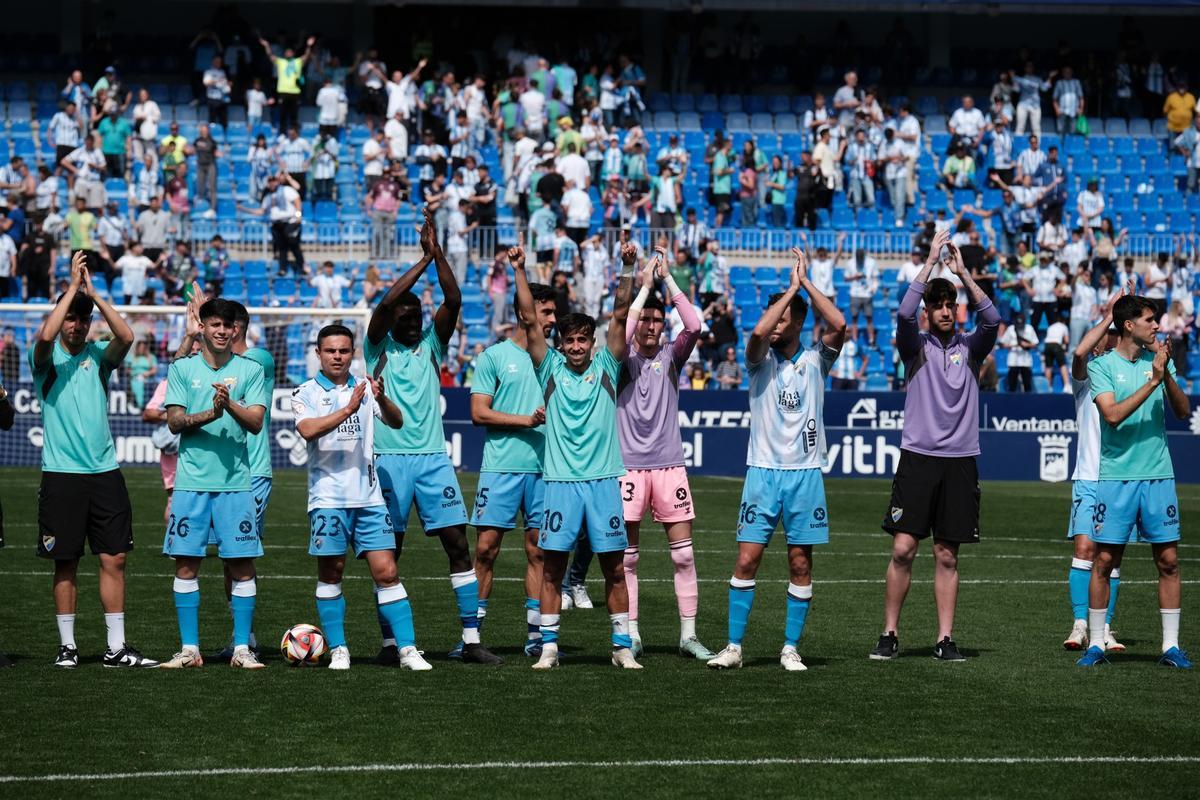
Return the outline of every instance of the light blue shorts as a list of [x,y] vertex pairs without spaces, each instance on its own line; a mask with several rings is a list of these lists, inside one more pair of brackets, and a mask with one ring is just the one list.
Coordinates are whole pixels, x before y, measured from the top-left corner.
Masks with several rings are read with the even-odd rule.
[[736,541],[768,545],[777,526],[782,522],[788,545],[828,544],[829,523],[822,474],[820,469],[783,470],[749,467],[744,481]]
[[506,531],[516,528],[518,511],[523,511],[525,529],[536,529],[540,526],[544,502],[545,486],[539,473],[514,473],[484,472],[479,474],[479,481],[470,523],[474,527]]
[[1107,544],[1126,544],[1133,540],[1156,544],[1173,542],[1180,540],[1180,514],[1174,479],[1120,481],[1098,480],[1093,517],[1093,529],[1090,535],[1095,542]]
[[431,454],[382,454],[377,456],[375,462],[380,484],[395,533],[405,533],[410,509],[415,501],[423,528],[427,534],[435,530],[467,524],[466,511],[456,473],[448,456],[443,453]]
[[[254,500],[257,530],[260,540],[263,538],[265,518],[272,487],[272,479],[260,476],[253,476],[251,480],[251,491]],[[210,531],[208,544],[215,547],[218,543],[215,531]]]
[[1093,531],[1093,522],[1094,508],[1098,481],[1082,480],[1073,481],[1071,510],[1067,534],[1067,538],[1071,539],[1079,535],[1091,535]]
[[628,546],[619,481],[616,477],[596,480],[564,482],[556,481],[545,481],[545,495],[542,527],[540,531],[539,544],[544,551],[566,552],[572,550],[582,531],[586,531],[593,553],[604,553],[624,550]]
[[369,551],[394,550],[397,545],[391,519],[385,505],[348,509],[314,509],[309,512],[310,528],[311,532],[309,554],[313,556],[331,556],[344,555],[351,546],[356,557],[361,558]]
[[224,559],[261,557],[263,553],[262,541],[258,533],[253,492],[195,492],[176,489],[173,495],[170,517],[163,547],[164,554],[169,556],[204,557],[210,540],[217,545],[218,556]]

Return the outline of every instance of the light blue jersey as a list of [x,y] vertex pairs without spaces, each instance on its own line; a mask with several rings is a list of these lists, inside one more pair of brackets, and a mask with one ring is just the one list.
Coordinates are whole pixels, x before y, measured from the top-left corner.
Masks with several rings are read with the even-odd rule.
[[389,332],[380,343],[374,343],[368,338],[364,344],[364,355],[369,374],[382,377],[387,395],[403,414],[403,425],[399,430],[383,425],[376,428],[374,438],[375,454],[444,454],[446,450],[442,412],[439,367],[445,355],[445,346],[438,337],[435,326],[426,327],[415,347],[408,347],[397,342]]

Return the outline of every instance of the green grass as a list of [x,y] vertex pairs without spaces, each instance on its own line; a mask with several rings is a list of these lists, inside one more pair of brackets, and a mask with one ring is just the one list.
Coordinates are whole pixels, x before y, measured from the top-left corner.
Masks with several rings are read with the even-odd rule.
[[[937,664],[928,657],[936,629],[927,550],[920,556],[901,631],[902,658],[883,664],[865,658],[879,632],[883,577],[891,540],[876,527],[888,500],[885,481],[828,481],[832,543],[815,554],[815,602],[800,650],[810,671],[788,675],[777,664],[783,624],[786,569],[781,540],[767,553],[740,672],[715,673],[676,656],[677,620],[665,537],[646,524],[640,566],[645,671],[626,674],[607,665],[608,621],[602,609],[563,614],[564,665],[550,674],[535,674],[520,651],[524,630],[521,550],[514,536],[504,549],[483,637],[509,664],[491,670],[447,662],[443,655],[459,635],[445,559],[437,542],[410,534],[400,568],[413,601],[418,640],[436,669],[421,675],[366,664],[379,645],[372,596],[363,563],[349,568],[347,633],[358,664],[348,673],[286,668],[271,645],[294,623],[314,620],[315,564],[306,554],[305,481],[298,470],[278,474],[268,517],[256,629],[267,646],[268,670],[244,674],[212,662],[200,671],[132,673],[101,668],[104,629],[91,557],[81,569],[77,639],[86,663],[70,674],[49,666],[57,647],[48,564],[34,557],[37,471],[6,469],[0,475],[9,547],[0,554],[0,639],[18,667],[0,674],[1,775],[247,768],[250,774],[0,784],[0,797],[258,796],[292,794],[300,780],[313,792],[371,797],[456,793],[513,797],[550,782],[572,796],[770,794],[917,796],[931,791],[982,796],[1091,796],[1098,792],[1193,793],[1198,763],[719,764],[602,767],[601,761],[792,759],[1131,757],[1200,756],[1200,676],[1156,667],[1159,633],[1153,566],[1145,547],[1132,548],[1125,562],[1117,626],[1130,650],[1109,668],[1082,673],[1059,644],[1071,625],[1065,582],[1071,549],[1063,537],[1069,485],[995,483],[984,486],[982,544],[963,548],[957,639],[972,658],[963,664]],[[127,638],[149,655],[166,658],[178,647],[168,561],[160,556],[162,497],[156,469],[125,470],[133,500],[137,548],[129,559]],[[701,579],[700,638],[715,650],[724,643],[727,581],[734,561],[733,531],[741,486],[737,481],[695,478],[697,563]],[[533,761],[585,762],[573,767],[454,769],[254,775],[261,768]],[[202,637],[205,653],[224,643],[230,629],[217,564],[210,560],[202,577]],[[1182,547],[1184,580],[1196,575],[1197,549]],[[1181,505],[1196,509],[1200,487],[1181,486]],[[1193,617],[1184,616],[1184,645],[1196,649]],[[475,476],[463,475],[463,491],[473,497]]]

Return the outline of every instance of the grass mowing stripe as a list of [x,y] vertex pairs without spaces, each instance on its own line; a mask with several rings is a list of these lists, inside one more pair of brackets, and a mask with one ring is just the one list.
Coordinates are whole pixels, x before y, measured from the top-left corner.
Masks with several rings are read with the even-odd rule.
[[241,767],[108,773],[65,773],[41,775],[1,775],[0,783],[58,782],[224,776],[320,773],[380,773],[476,770],[480,771],[570,768],[674,768],[782,766],[935,766],[1008,765],[1185,764],[1200,763],[1200,756],[1165,755],[1161,756],[1059,756],[1040,757],[1010,756],[986,757],[930,757],[926,756],[726,759],[655,759],[616,761],[565,760],[561,761],[503,761],[452,763],[418,762],[378,764],[271,767]]

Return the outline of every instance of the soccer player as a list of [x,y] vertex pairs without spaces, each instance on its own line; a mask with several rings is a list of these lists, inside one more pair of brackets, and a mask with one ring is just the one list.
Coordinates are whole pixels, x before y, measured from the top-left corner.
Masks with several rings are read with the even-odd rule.
[[[829,522],[821,469],[826,458],[823,410],[825,380],[843,345],[846,323],[842,312],[809,278],[805,253],[793,247],[794,262],[787,290],[770,296],[768,307],[751,332],[746,349],[751,417],[746,474],[737,530],[738,555],[729,590],[728,645],[706,664],[711,668],[741,668],[742,644],[756,589],[755,577],[776,527],[782,523],[786,536],[789,573],[784,641],[779,661],[786,671],[807,670],[797,650],[811,605],[813,545],[828,543]],[[801,343],[801,333],[809,308],[800,291],[807,292],[824,329],[818,349],[806,350]]]
[[1091,538],[1097,544],[1090,585],[1088,614],[1089,648],[1077,662],[1081,667],[1105,664],[1104,633],[1112,571],[1120,566],[1125,546],[1133,536],[1150,543],[1159,575],[1158,594],[1163,633],[1160,664],[1177,668],[1191,668],[1191,662],[1178,644],[1181,590],[1177,549],[1180,536],[1180,517],[1171,458],[1166,442],[1164,399],[1179,420],[1190,417],[1190,400],[1176,381],[1169,341],[1158,342],[1158,309],[1152,300],[1137,295],[1121,297],[1112,308],[1119,339],[1114,349],[1095,359],[1087,366],[1093,397],[1102,419],[1100,461]]
[[[54,666],[76,668],[80,661],[74,635],[77,590],[77,570],[86,542],[100,562],[99,587],[107,631],[107,650],[102,659],[105,667],[158,667],[158,662],[144,657],[125,642],[124,607],[126,554],[133,549],[131,506],[108,423],[107,383],[112,372],[120,367],[135,337],[124,319],[95,291],[81,251],[72,255],[69,285],[42,324],[29,357],[34,382],[43,413],[42,477],[39,492],[39,525],[38,556],[55,561],[53,591],[61,646]],[[107,345],[88,341],[94,307],[99,309],[114,337]]]
[[[447,555],[462,628],[462,661],[495,665],[504,662],[480,644],[478,586],[465,531],[467,519],[458,480],[446,450],[442,418],[439,370],[461,309],[461,293],[451,268],[435,238],[431,214],[427,208],[420,238],[423,256],[392,285],[371,315],[363,352],[370,375],[382,380],[387,396],[401,409],[405,424],[400,430],[384,426],[375,430],[374,448],[381,487],[391,518],[398,552],[401,548],[409,512],[415,501],[426,535],[438,537]],[[422,331],[421,301],[411,290],[432,260],[445,298],[429,327]],[[399,664],[400,658],[394,633],[381,615],[380,620],[384,641],[377,662],[392,665]]]
[[[1082,337],[1074,352],[1072,363],[1071,388],[1076,409],[1077,447],[1076,463],[1072,478],[1072,499],[1068,536],[1073,542],[1074,551],[1068,578],[1069,595],[1074,617],[1073,627],[1063,646],[1068,650],[1083,650],[1088,642],[1087,612],[1095,546],[1091,539],[1097,482],[1099,478],[1100,428],[1099,413],[1093,401],[1088,371],[1088,358],[1102,355],[1114,347],[1117,337],[1115,329],[1111,329],[1113,305],[1123,296],[1134,293],[1131,284],[1127,289],[1113,293],[1099,322]],[[1105,649],[1114,652],[1122,651],[1126,648],[1112,635],[1111,628],[1119,586],[1119,568],[1114,568],[1110,580],[1111,589],[1105,625]]]
[[525,268],[525,251],[518,246],[508,252],[515,271],[519,319],[526,332],[529,353],[544,394],[546,419],[544,468],[545,498],[539,544],[543,552],[543,580],[541,590],[541,630],[544,649],[533,669],[548,670],[558,665],[561,588],[570,551],[584,530],[604,573],[612,634],[612,664],[625,669],[641,669],[631,650],[628,605],[622,562],[627,543],[618,478],[623,472],[616,425],[616,399],[620,362],[626,354],[625,326],[631,297],[633,265],[638,253],[629,242],[622,247],[623,269],[605,346],[593,357],[595,319],[571,312],[556,321],[563,352],[550,350],[537,315]]
[[[527,635],[524,651],[528,656],[541,656],[540,601],[542,578],[542,554],[537,544],[545,494],[542,479],[544,406],[542,394],[528,350],[528,340],[523,326],[517,326],[509,339],[488,347],[478,359],[471,389],[471,415],[474,423],[486,427],[482,466],[470,524],[477,528],[475,571],[479,586],[479,617],[482,625],[492,587],[494,567],[504,533],[516,527],[518,510],[524,517],[527,564],[525,576]],[[534,284],[531,288],[537,321],[545,338],[549,338],[555,324],[556,294],[548,285]]]
[[264,667],[249,646],[257,593],[254,559],[263,555],[252,488],[248,435],[262,431],[268,399],[262,366],[233,352],[232,344],[237,332],[237,308],[232,302],[218,298],[205,301],[197,311],[202,330],[201,351],[170,364],[166,404],[169,430],[180,435],[178,467],[171,514],[164,540],[163,553],[175,559],[174,596],[182,649],[161,666],[168,668],[202,667],[203,661],[199,648],[199,571],[211,533],[215,533],[219,556],[233,576],[231,599],[234,650],[229,663],[235,668],[256,669]]
[[[948,229],[935,234],[924,267],[908,287],[897,312],[896,342],[908,385],[900,459],[892,485],[890,505],[881,527],[893,536],[893,552],[886,574],[884,630],[869,658],[884,661],[898,655],[898,619],[911,582],[912,565],[921,540],[932,535],[935,560],[934,588],[939,630],[933,656],[942,661],[965,660],[952,638],[958,588],[957,558],[960,544],[979,542],[979,484],[975,456],[979,455],[978,414],[978,375],[980,367],[995,345],[1001,317],[965,267]],[[940,260],[962,282],[976,308],[977,326],[968,334],[956,333],[957,289],[947,278],[928,279]],[[922,333],[916,315],[923,299],[929,331]]]
[[[641,654],[642,644],[638,626],[638,590],[637,575],[641,521],[650,508],[655,521],[664,525],[674,568],[674,583],[680,619],[679,654],[708,661],[716,655],[698,641],[695,628],[698,603],[698,583],[692,540],[693,501],[685,466],[678,420],[679,375],[699,339],[701,324],[699,316],[668,270],[666,249],[659,247],[644,269],[640,291],[631,304],[626,324],[626,339],[633,344],[622,363],[618,381],[617,420],[620,447],[627,474],[620,480],[628,545],[624,553],[624,571],[629,603],[629,624],[634,656]],[[656,277],[663,282],[684,326],[669,348],[660,344],[665,322],[665,306],[653,290]]]
[[341,589],[347,550],[352,547],[355,557],[365,559],[374,582],[378,613],[386,620],[397,640],[400,667],[417,671],[432,669],[416,648],[412,609],[406,591],[397,574],[395,537],[373,461],[374,418],[378,417],[389,427],[400,428],[404,422],[400,410],[386,396],[381,381],[351,376],[350,367],[354,352],[354,335],[348,328],[338,324],[322,327],[315,344],[321,368],[315,377],[295,389],[291,399],[298,434],[306,440],[308,453],[308,509],[311,531],[309,554],[318,557],[316,604],[321,624],[331,650],[329,669],[349,670],[350,658],[344,627],[346,603]]

